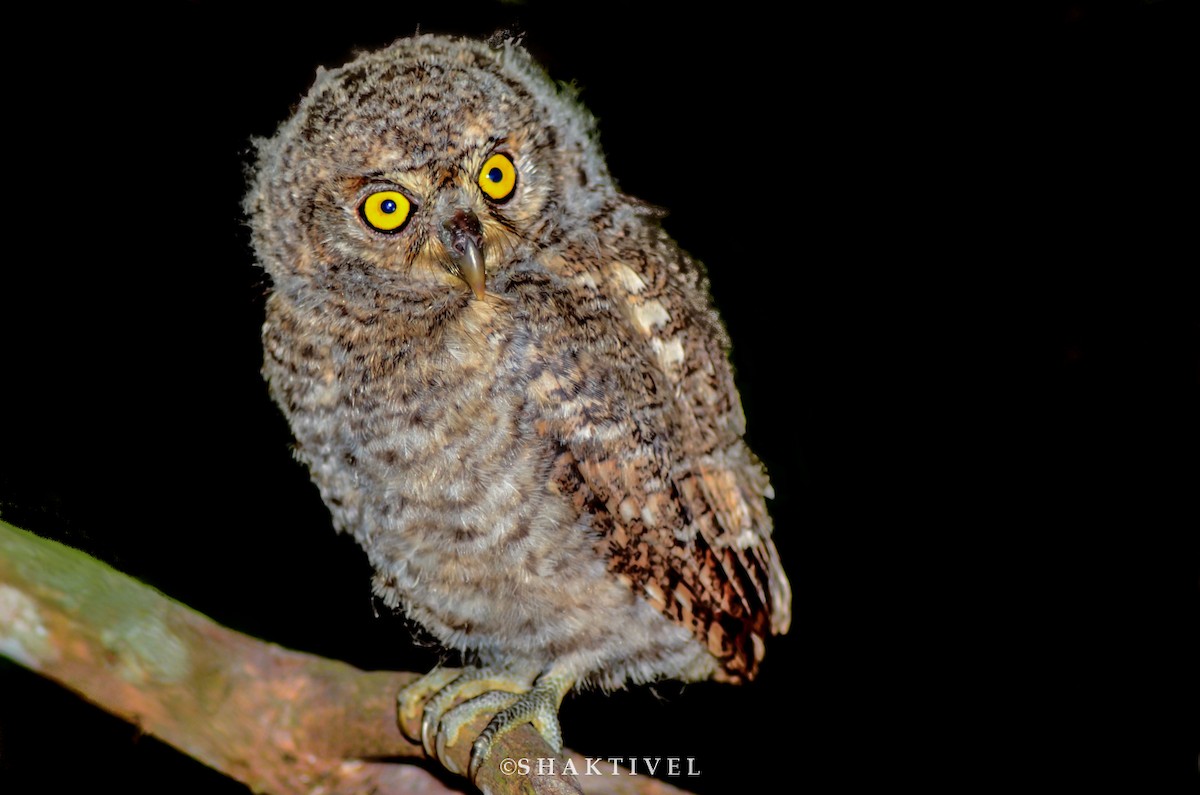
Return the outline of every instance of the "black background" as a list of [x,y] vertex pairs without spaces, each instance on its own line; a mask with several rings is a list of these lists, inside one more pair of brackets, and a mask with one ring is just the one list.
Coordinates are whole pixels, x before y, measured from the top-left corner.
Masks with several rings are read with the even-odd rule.
[[[1047,2],[1019,12],[1006,3],[946,11],[929,5],[798,4],[773,11],[742,3],[714,12],[607,3],[340,4],[329,21],[284,5],[164,4],[150,11],[54,11],[8,27],[5,123],[10,143],[5,253],[0,279],[0,517],[83,549],[232,628],[368,668],[427,669],[434,656],[412,646],[402,620],[376,614],[365,560],[351,540],[334,535],[257,371],[265,277],[254,267],[239,212],[250,137],[269,135],[311,83],[314,70],[413,32],[518,33],[555,78],[577,82],[623,190],[669,210],[666,228],[707,266],[730,336],[752,444],[772,474],[777,542],[795,588],[793,631],[771,643],[760,680],[744,688],[706,684],[569,696],[561,714],[567,744],[590,756],[694,756],[703,776],[675,783],[705,794],[763,788],[776,768],[803,786],[834,779],[838,791],[899,784],[972,791],[998,782],[1074,786],[1127,773],[1139,782],[1174,763],[1134,763],[1161,750],[1195,771],[1194,686],[1175,675],[1194,671],[1195,590],[1194,554],[1199,313],[1184,280],[1196,270],[1195,176],[1183,154],[1195,101],[1194,60],[1183,53],[1197,31],[1186,1]],[[245,789],[17,666],[0,660],[0,792],[245,793]],[[1166,733],[1161,715],[1189,716],[1190,734]]]

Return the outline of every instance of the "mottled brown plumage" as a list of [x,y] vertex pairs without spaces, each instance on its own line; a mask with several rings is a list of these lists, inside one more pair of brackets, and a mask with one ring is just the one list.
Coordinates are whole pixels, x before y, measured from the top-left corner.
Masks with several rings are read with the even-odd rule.
[[[556,702],[576,682],[614,687],[661,678],[746,680],[755,675],[767,636],[788,629],[791,593],[770,537],[768,478],[743,441],[744,419],[727,357],[727,338],[711,303],[702,269],[663,232],[653,212],[617,191],[596,141],[593,121],[570,92],[553,84],[520,47],[426,36],[405,40],[320,75],[309,94],[271,140],[261,142],[256,178],[246,203],[259,260],[273,280],[264,333],[266,375],[337,527],[358,539],[377,571],[376,591],[451,647],[475,654],[489,674],[442,692],[444,703],[490,689],[512,692],[487,703],[506,709],[489,731],[532,719],[553,742]],[[441,702],[429,722],[450,724]]]

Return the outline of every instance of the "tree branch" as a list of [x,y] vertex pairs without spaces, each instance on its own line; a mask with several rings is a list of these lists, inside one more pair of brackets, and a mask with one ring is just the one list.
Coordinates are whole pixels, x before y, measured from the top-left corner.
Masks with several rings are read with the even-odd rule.
[[[424,749],[401,734],[395,719],[395,694],[418,675],[410,673],[362,671],[341,662],[293,651],[235,632],[79,551],[0,522],[0,655],[54,680],[198,760],[260,792],[281,795],[308,793],[441,793],[471,790],[464,778],[456,791],[418,765],[403,763],[424,759]],[[554,775],[504,775],[495,763],[481,771],[478,784],[485,793],[513,793],[582,793],[577,777],[561,773],[564,762],[528,724],[500,738],[493,747],[492,760],[559,758]],[[657,779],[622,774],[585,777],[589,795],[687,795]],[[450,759],[465,771],[472,743],[465,740],[449,748]],[[585,771],[584,757],[567,752],[576,770]],[[482,722],[464,735],[472,737],[484,727]]]

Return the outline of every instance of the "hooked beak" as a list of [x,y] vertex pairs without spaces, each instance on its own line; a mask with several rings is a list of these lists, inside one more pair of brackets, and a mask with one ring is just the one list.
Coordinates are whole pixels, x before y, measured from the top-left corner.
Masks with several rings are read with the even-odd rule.
[[443,224],[442,240],[459,277],[468,285],[478,301],[484,299],[486,278],[484,257],[482,250],[482,234],[480,224],[475,214],[464,210],[457,210],[452,217]]

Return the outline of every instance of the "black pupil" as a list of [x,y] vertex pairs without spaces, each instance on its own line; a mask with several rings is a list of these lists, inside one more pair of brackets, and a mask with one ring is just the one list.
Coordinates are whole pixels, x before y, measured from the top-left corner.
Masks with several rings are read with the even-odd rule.
[[388,214],[394,213],[397,209],[397,204],[395,200],[387,199],[381,203],[380,208],[383,213]]
[[503,178],[503,173],[499,167],[493,167],[488,173],[488,179],[495,183],[500,183]]

